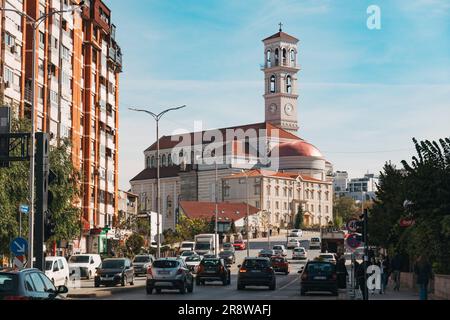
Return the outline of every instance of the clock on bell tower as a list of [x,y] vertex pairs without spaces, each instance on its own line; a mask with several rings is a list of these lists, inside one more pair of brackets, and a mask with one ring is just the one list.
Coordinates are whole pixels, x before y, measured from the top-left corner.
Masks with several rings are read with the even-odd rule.
[[296,134],[299,128],[298,124],[297,103],[298,96],[297,93],[297,74],[300,69],[297,63],[297,47],[298,39],[283,32],[280,25],[279,32],[263,40],[264,46],[264,58],[265,62],[262,68],[265,75],[265,92],[264,96],[265,102],[265,121],[273,124],[292,133]]

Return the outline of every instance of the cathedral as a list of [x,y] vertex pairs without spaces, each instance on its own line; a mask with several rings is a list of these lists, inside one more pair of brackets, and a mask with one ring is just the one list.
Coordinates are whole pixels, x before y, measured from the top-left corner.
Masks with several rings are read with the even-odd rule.
[[[162,216],[162,230],[175,228],[180,201],[212,202],[217,201],[246,202],[245,193],[230,200],[227,196],[228,190],[224,186],[228,178],[254,172],[270,179],[255,180],[252,184],[269,181],[269,185],[252,188],[252,206],[265,211],[272,211],[274,219],[271,223],[275,226],[286,226],[291,223],[299,205],[303,206],[307,225],[324,225],[332,221],[332,165],[315,146],[300,137],[300,131],[298,100],[298,75],[300,67],[297,61],[298,55],[298,39],[282,31],[281,26],[278,32],[264,39],[264,64],[261,68],[264,74],[264,122],[196,132],[186,134],[160,137],[159,142],[160,170],[160,212]],[[157,211],[157,141],[144,150],[145,168],[130,181],[131,192],[139,196],[138,212]],[[296,192],[278,192],[278,185],[292,182],[292,187]]]

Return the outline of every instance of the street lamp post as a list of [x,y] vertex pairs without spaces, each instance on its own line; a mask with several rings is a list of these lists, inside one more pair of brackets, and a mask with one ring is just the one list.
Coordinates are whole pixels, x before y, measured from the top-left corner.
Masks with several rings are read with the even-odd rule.
[[157,206],[157,211],[156,209],[157,215],[157,258],[160,258],[160,246],[161,242],[160,231],[160,166],[159,131],[159,121],[164,115],[170,111],[178,110],[183,108],[187,106],[185,105],[173,108],[169,108],[163,111],[158,114],[156,114],[150,111],[142,109],[130,108],[128,110],[139,112],[143,112],[148,114],[152,116],[156,123],[156,130],[157,152],[157,202],[156,200]]
[[218,173],[217,158],[215,161],[215,206],[215,236],[214,240],[215,244],[215,254],[217,257],[218,251],[218,246],[219,244],[217,243],[218,235]]
[[249,206],[248,183],[248,175],[246,171],[244,170],[242,170],[246,178],[246,235],[247,243],[246,247],[247,251],[247,257],[251,256],[250,255],[249,248],[250,243],[249,242]]
[[29,20],[32,30],[32,68],[31,91],[31,141],[29,184],[29,203],[30,207],[29,220],[28,258],[27,265],[29,268],[33,268],[34,248],[34,183],[35,169],[34,165],[35,159],[35,134],[36,130],[35,125],[35,103],[36,99],[35,95],[36,79],[36,74],[35,70],[36,66],[36,32],[42,22],[51,16],[68,12],[74,12],[78,9],[81,9],[84,5],[84,1],[82,1],[77,5],[73,6],[69,9],[63,10],[53,10],[48,13],[41,16],[36,20],[24,12],[19,10],[13,9],[0,8],[0,11],[13,12]]

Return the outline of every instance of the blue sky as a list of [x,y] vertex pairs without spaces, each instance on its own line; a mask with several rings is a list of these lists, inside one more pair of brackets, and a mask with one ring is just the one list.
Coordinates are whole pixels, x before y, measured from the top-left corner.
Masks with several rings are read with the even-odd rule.
[[[202,120],[206,129],[264,121],[263,74],[258,67],[263,61],[262,39],[277,32],[280,20],[284,31],[300,39],[298,60],[302,67],[299,77],[299,106],[300,136],[317,146],[334,165],[335,170],[348,170],[351,176],[359,176],[368,171],[377,173],[387,160],[397,163],[404,159],[409,160],[414,153],[411,138],[436,139],[450,135],[450,1],[444,0],[387,1],[343,0],[298,0],[294,1],[254,0],[207,0],[131,0],[125,1],[109,0],[113,21],[117,26],[117,37],[122,47],[124,56],[124,70],[120,82],[120,187],[127,190],[131,178],[144,168],[143,150],[155,140],[153,120],[127,110],[129,106],[147,107],[157,111],[169,106],[187,104],[189,108],[172,114],[162,121],[162,134],[168,134],[179,128],[191,130],[195,120]],[[366,25],[368,5],[377,4],[381,10],[381,30],[369,30]]]

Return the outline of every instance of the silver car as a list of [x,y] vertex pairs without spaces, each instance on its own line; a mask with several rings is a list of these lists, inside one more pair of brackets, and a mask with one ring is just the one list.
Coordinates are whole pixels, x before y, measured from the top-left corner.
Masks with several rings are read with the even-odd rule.
[[183,295],[187,292],[192,293],[194,288],[194,277],[183,259],[179,258],[162,258],[154,261],[152,265],[147,271],[146,290],[147,294],[152,294],[154,289],[155,289],[157,293],[160,293],[162,289],[177,290]]
[[143,275],[145,275],[147,271],[147,267],[151,265],[153,263],[154,259],[153,255],[147,255],[136,255],[133,261],[133,264],[136,276]]

